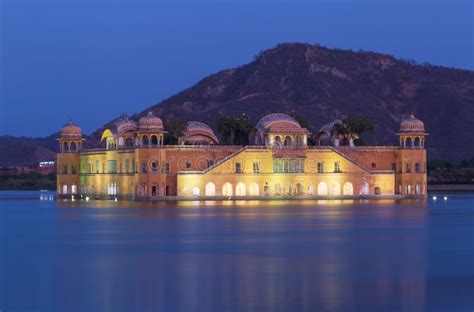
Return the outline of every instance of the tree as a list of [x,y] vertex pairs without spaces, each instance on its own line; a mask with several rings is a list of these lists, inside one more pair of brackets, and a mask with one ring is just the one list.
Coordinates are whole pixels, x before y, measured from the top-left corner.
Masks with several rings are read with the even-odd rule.
[[165,119],[164,126],[166,133],[164,139],[164,144],[169,144],[173,145],[178,144],[178,137],[183,136],[187,128],[187,123],[179,118],[178,118],[174,116],[169,116]]
[[217,130],[221,135],[221,140],[222,144],[226,145],[230,145],[233,142],[234,130],[233,118],[228,116],[220,116],[217,120]]
[[352,117],[345,120],[344,119],[344,123],[347,129],[347,139],[352,142],[356,145],[364,145],[362,137],[363,133],[368,133],[372,134],[374,127],[369,121],[362,117]]
[[364,145],[362,138],[363,133],[373,133],[373,125],[368,121],[364,118],[360,117],[352,117],[344,120],[342,124],[335,124],[332,130],[331,135],[335,138],[340,140],[341,145],[351,145],[351,141],[355,145]]
[[469,159],[462,160],[460,164],[461,168],[474,168],[474,157],[473,157]]
[[245,145],[249,143],[249,134],[253,127],[253,126],[246,114],[242,114],[236,117],[226,116],[220,116],[217,120],[217,127],[218,133],[220,133],[222,138],[221,142],[224,144]]

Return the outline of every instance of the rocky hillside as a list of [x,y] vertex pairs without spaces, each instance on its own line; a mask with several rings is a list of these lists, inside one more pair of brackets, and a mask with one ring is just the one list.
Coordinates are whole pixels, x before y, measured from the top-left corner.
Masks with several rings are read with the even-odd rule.
[[[305,44],[283,44],[262,52],[252,62],[237,68],[222,71],[201,80],[194,86],[181,92],[150,108],[157,116],[175,115],[185,119],[203,121],[215,128],[215,118],[221,114],[238,114],[244,112],[255,122],[264,115],[271,112],[293,112],[307,119],[310,124],[310,131],[315,132],[319,127],[335,118],[344,118],[350,116],[363,116],[374,124],[375,133],[369,140],[371,144],[398,144],[395,135],[402,118],[412,112],[425,122],[426,129],[431,134],[427,141],[430,159],[443,158],[454,160],[471,157],[474,153],[474,145],[469,143],[469,133],[474,132],[474,72],[429,65],[419,65],[392,57],[371,52],[359,52],[340,50]],[[96,145],[100,134],[100,129],[91,135],[90,144]],[[143,111],[132,117],[137,119],[147,112]]]
[[19,166],[36,164],[40,161],[44,161],[53,160],[58,149],[58,144],[54,136],[43,138],[13,137],[14,136],[0,136],[0,167]]

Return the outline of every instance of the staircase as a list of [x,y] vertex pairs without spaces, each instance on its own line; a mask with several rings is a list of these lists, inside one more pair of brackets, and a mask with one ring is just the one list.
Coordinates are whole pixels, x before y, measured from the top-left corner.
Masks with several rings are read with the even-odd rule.
[[362,170],[368,173],[372,172],[371,171],[356,161],[354,160],[344,153],[340,151],[336,148],[332,146],[328,146],[329,150],[330,149],[356,166]]
[[243,146],[243,147],[231,154],[227,156],[221,160],[217,162],[203,171],[202,172],[202,173],[206,173],[213,169],[238,155],[244,151],[250,149],[266,149],[266,147],[264,146]]

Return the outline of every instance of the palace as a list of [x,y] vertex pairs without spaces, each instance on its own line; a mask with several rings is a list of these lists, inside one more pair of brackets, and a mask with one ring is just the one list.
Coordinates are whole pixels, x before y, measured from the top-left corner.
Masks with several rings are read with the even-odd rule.
[[339,198],[361,196],[426,196],[427,185],[426,168],[425,131],[423,122],[411,115],[400,123],[399,146],[353,146],[352,142],[347,146],[339,146],[339,141],[333,134],[332,128],[341,122],[336,120],[322,127],[313,138],[317,146],[311,146],[307,144],[310,133],[291,116],[280,113],[271,114],[262,118],[250,134],[248,146],[235,146],[221,145],[213,130],[202,122],[190,121],[183,137],[178,138],[179,145],[164,145],[165,133],[162,120],[150,112],[136,122],[124,116],[103,132],[102,139],[106,146],[101,149],[84,149],[81,129],[71,121],[62,128],[59,135],[60,151],[57,156],[57,191],[59,197],[82,196],[97,198],[161,199],[168,198],[279,198]]

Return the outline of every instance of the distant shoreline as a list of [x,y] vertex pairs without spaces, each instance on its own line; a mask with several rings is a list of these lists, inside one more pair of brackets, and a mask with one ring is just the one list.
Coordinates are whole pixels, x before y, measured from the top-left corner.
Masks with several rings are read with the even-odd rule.
[[474,184],[428,184],[428,192],[474,192]]

